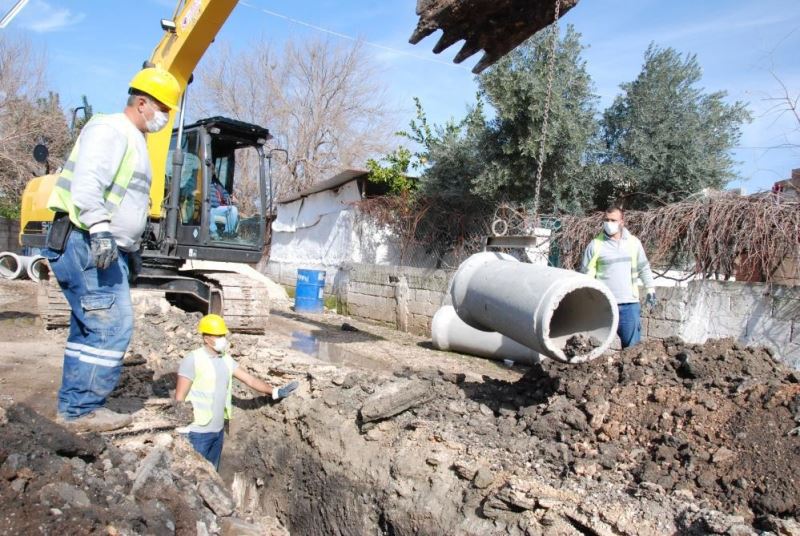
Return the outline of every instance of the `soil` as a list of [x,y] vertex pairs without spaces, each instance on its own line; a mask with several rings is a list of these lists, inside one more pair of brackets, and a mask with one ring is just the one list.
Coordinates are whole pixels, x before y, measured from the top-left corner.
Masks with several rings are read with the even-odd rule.
[[187,407],[168,403],[180,358],[197,345],[195,313],[185,313],[156,298],[138,301],[136,334],[110,407],[135,414],[132,428],[103,436],[76,436],[52,423],[65,331],[44,332],[37,320],[33,283],[0,282],[0,367],[4,426],[0,424],[0,533],[133,534],[149,533],[314,534],[800,534],[800,436],[800,374],[775,361],[768,351],[722,340],[694,346],[677,340],[653,341],[579,365],[548,361],[526,368],[432,350],[427,340],[330,313],[298,316],[285,304],[274,304],[267,335],[233,335],[233,355],[240,365],[277,386],[298,379],[302,386],[290,397],[277,403],[235,384],[235,412],[226,441],[220,479],[173,428],[187,420]]

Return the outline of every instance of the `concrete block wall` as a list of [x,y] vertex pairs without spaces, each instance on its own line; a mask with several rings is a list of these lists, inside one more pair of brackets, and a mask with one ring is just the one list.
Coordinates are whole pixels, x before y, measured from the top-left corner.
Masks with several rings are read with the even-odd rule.
[[746,344],[765,346],[774,351],[776,356],[789,366],[800,369],[800,287],[792,286],[770,285],[762,283],[728,282],[704,280],[691,282],[685,287],[659,288],[659,305],[651,312],[645,312],[643,316],[643,333],[646,337],[662,339],[672,335],[677,335],[687,342],[700,343],[713,338],[732,337]]
[[5,218],[0,218],[0,252],[9,251],[17,253],[21,252],[21,247],[19,244],[19,221]]
[[380,322],[400,330],[421,335],[429,335],[431,319],[444,300],[452,272],[443,270],[425,269],[397,266],[387,266],[363,264],[354,264],[345,268],[339,284],[340,300],[346,304],[347,314],[356,318]]

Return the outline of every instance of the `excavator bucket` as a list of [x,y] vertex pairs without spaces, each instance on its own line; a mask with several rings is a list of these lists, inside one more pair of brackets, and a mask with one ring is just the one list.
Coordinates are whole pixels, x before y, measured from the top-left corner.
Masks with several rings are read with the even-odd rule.
[[[556,0],[417,0],[416,12],[419,17],[419,22],[409,41],[414,45],[440,28],[444,33],[432,50],[437,54],[459,41],[463,40],[464,44],[454,59],[454,63],[459,63],[483,49],[484,55],[472,70],[476,75],[491,65],[526,39],[554,21]],[[578,0],[559,0],[560,4],[560,16],[577,4]]]

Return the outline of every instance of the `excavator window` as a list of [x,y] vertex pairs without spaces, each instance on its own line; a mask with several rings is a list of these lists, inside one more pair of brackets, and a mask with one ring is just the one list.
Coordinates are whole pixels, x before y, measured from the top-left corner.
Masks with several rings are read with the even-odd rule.
[[[200,225],[202,197],[202,178],[203,170],[202,161],[199,154],[198,131],[187,131],[184,136],[182,144],[184,159],[180,183],[179,205],[182,223],[186,225]],[[171,183],[173,170],[172,165],[172,157],[174,150],[176,137],[173,136],[168,154],[166,172],[167,184]]]
[[211,149],[213,156],[212,177],[209,195],[212,199],[209,216],[210,228],[210,239],[217,242],[244,245],[258,245],[261,240],[261,216],[259,176],[259,165],[261,161],[255,147],[231,137],[218,137],[212,140]]

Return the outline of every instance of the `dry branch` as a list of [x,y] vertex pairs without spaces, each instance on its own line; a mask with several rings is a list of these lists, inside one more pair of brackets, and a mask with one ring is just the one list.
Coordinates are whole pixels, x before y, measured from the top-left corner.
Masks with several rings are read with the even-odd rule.
[[[714,275],[726,278],[745,273],[754,275],[756,279],[771,282],[778,268],[788,259],[797,259],[800,254],[800,202],[779,202],[775,196],[745,197],[724,194],[708,199],[675,203],[651,211],[630,211],[625,214],[626,227],[641,240],[652,264],[663,269],[675,269],[708,276]],[[598,234],[601,227],[602,212],[586,217],[561,217],[561,227],[555,236],[560,248],[562,266],[571,270],[579,267],[582,253],[589,241]]]

